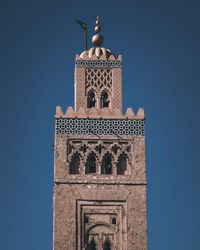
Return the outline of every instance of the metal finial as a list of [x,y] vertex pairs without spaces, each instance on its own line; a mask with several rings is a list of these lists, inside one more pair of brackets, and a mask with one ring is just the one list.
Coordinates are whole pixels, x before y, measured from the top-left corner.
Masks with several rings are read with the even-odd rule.
[[85,50],[87,50],[87,24],[85,22],[78,20],[74,20],[80,24],[84,31],[85,45]]
[[94,30],[96,33],[97,34],[92,37],[92,43],[96,46],[98,46],[102,44],[104,40],[103,36],[99,34],[101,30],[99,17],[97,15],[97,17]]

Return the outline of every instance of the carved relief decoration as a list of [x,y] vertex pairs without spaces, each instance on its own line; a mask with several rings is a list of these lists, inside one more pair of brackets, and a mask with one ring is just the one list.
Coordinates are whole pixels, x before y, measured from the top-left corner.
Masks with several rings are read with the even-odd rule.
[[90,69],[86,69],[86,90],[91,87],[93,87],[97,89],[102,89],[100,88],[107,87],[109,89],[111,88],[112,84],[112,70],[108,69],[96,69],[88,68]]
[[[68,144],[67,146],[68,150],[67,155],[68,164],[71,168],[71,166],[75,165],[76,171],[70,170],[69,173],[76,174],[81,172],[86,174],[93,173],[93,174],[97,173],[97,166],[101,166],[100,174],[111,174],[113,173],[112,169],[115,168],[117,169],[117,174],[131,174],[131,169],[133,150],[133,144],[129,141],[119,141],[105,140],[107,141],[101,140],[100,141],[94,140],[68,140]],[[79,161],[74,163],[73,162],[77,155],[77,151],[78,153]],[[79,162],[79,171],[76,167]]]
[[[126,210],[125,203],[120,201],[108,202],[104,202],[98,203],[98,200],[94,203],[90,201],[82,201],[80,200],[77,205],[77,216],[78,226],[77,230],[82,237],[78,238],[78,246],[82,249],[90,250],[94,249],[98,250],[103,249],[109,250],[113,249],[118,250],[127,249],[126,246],[127,235],[126,232]],[[124,221],[121,219],[124,218]]]

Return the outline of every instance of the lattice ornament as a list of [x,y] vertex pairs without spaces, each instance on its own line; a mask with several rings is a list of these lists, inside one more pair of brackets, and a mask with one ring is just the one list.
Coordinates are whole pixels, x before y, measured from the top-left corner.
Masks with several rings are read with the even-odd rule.
[[98,90],[99,90],[104,87],[108,88],[109,90],[112,86],[112,70],[108,69],[97,69],[89,68],[91,69],[86,69],[86,76],[85,74],[86,80],[86,92],[87,90],[87,89],[92,87]]
[[144,120],[139,120],[117,119],[82,119],[74,118],[76,119],[68,118],[57,118],[56,121],[56,133],[58,134],[75,135],[100,135],[98,136],[105,135],[133,135],[144,136]]

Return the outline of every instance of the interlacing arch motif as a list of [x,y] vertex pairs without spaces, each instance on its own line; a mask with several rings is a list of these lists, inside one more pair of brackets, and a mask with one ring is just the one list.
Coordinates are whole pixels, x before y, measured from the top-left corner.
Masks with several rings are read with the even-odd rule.
[[113,153],[111,149],[109,147],[105,147],[107,148],[103,149],[101,155],[99,157],[100,161],[102,162],[105,155],[109,154],[111,157],[113,162],[115,162],[117,158],[116,157]]
[[100,98],[104,93],[107,93],[110,98],[111,94],[111,89],[107,87],[104,87],[99,90],[99,94]]
[[93,86],[89,86],[86,90],[86,93],[88,93],[92,91],[95,92],[97,91],[97,88]]
[[[92,174],[98,173],[99,168],[99,173],[104,174],[113,174],[113,169],[116,168],[117,174],[122,175],[127,174],[131,174],[131,168],[133,160],[132,157],[133,150],[132,145],[130,141],[113,141],[105,140],[100,141],[96,140],[78,140],[74,141],[70,139],[68,143],[68,148],[69,148],[67,157],[69,166],[69,173],[72,174],[80,173],[81,172],[87,174]],[[79,171],[77,171],[77,166],[79,163]],[[72,170],[73,165],[76,170]]]
[[112,152],[116,155],[119,149],[120,149],[120,145],[117,143],[113,143],[112,147],[111,148]]
[[80,158],[81,161],[84,161],[85,156],[84,158],[84,153],[80,151],[76,148],[74,148],[68,156],[68,162],[71,162],[73,157],[75,157],[73,156],[78,154]]
[[96,146],[95,145],[95,149],[98,155],[100,156],[102,152],[103,149],[105,149],[105,145],[101,142],[98,142]]
[[118,161],[120,156],[123,154],[124,156],[125,154],[129,165],[131,165],[132,159],[132,157],[131,152],[130,154],[127,150],[123,149],[125,150],[120,151],[122,152],[118,151],[118,152],[115,156],[116,161]]

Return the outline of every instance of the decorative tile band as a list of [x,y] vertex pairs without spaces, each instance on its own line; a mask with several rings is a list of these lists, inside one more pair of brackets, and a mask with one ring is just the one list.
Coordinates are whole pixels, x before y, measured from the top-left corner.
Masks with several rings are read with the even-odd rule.
[[133,135],[144,136],[145,130],[144,132],[145,122],[144,120],[139,120],[117,119],[81,119],[75,118],[77,119],[67,118],[57,118],[56,121],[56,132],[57,134],[78,135],[99,135],[97,136],[106,135]]
[[114,61],[108,60],[77,60],[76,62],[76,66],[79,67],[122,67],[122,61],[117,61],[119,60]]

